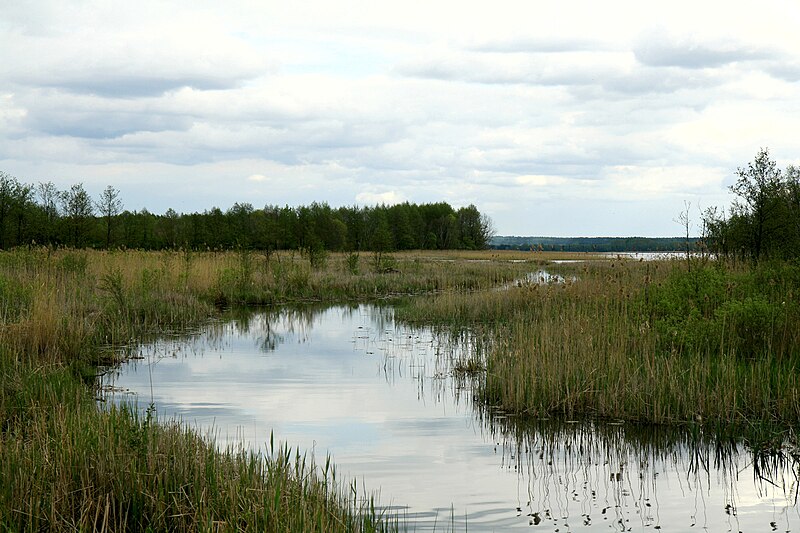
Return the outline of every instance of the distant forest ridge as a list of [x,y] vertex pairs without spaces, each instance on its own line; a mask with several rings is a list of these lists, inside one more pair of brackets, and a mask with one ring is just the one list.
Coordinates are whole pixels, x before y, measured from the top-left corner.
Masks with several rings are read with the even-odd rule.
[[[653,252],[684,251],[687,247],[687,237],[552,237],[530,236],[494,236],[489,241],[489,246],[494,249],[507,250],[517,250],[587,252]],[[688,241],[689,250],[694,250],[700,238],[690,237]]]

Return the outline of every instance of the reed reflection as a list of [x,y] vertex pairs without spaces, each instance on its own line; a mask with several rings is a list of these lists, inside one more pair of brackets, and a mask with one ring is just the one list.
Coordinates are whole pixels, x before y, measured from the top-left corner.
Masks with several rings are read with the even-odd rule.
[[790,531],[800,524],[797,501],[799,469],[796,451],[785,448],[774,454],[761,453],[736,440],[720,438],[691,428],[673,429],[594,421],[524,420],[488,406],[477,396],[484,373],[483,354],[488,344],[479,329],[457,332],[411,327],[395,321],[393,307],[366,305],[338,306],[307,305],[231,312],[224,319],[208,325],[202,332],[170,336],[141,348],[139,353],[148,363],[144,373],[131,372],[125,380],[146,399],[155,390],[156,405],[166,413],[177,413],[193,424],[206,419],[217,428],[245,428],[256,448],[272,433],[307,451],[329,452],[344,471],[380,488],[386,503],[420,530],[445,522],[447,529],[481,531],[535,528],[561,532],[575,530],[684,530],[704,527],[711,531]]
[[[565,528],[602,522],[621,532],[642,528],[695,527],[729,531],[770,530],[792,531],[800,522],[798,507],[798,481],[800,477],[800,455],[786,448],[770,452],[750,449],[745,443],[692,430],[608,422],[549,420],[522,420],[492,409],[476,408],[475,412],[488,436],[497,443],[504,468],[515,471],[527,485],[527,499],[518,508],[519,514],[529,517],[529,524]],[[773,513],[763,512],[771,506]]]

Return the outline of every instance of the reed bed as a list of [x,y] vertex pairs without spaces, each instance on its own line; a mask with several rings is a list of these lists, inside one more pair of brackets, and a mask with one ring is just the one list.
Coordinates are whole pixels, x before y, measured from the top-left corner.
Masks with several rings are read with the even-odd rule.
[[800,269],[789,265],[751,268],[722,264],[688,265],[682,261],[646,262],[615,260],[547,267],[560,272],[566,283],[525,283],[507,290],[469,294],[448,293],[433,298],[410,300],[398,313],[399,318],[416,323],[438,323],[456,332],[473,331],[483,344],[483,363],[485,374],[478,382],[476,396],[481,404],[528,417],[593,417],[661,424],[698,424],[719,431],[738,434],[763,443],[795,440],[800,421],[800,308],[795,300],[800,288]]
[[98,411],[84,387],[64,373],[57,376],[46,370],[28,369],[23,397],[17,400],[29,405],[4,406],[5,411],[14,410],[10,422],[8,415],[0,441],[3,459],[0,465],[0,528],[7,531],[149,531],[389,531],[392,521],[382,521],[369,496],[359,493],[356,499],[334,481],[332,472],[317,467],[298,452],[277,448],[267,458],[239,449],[218,450],[211,439],[203,438],[177,423],[156,424],[149,416],[144,419],[126,408]]
[[468,262],[453,256],[431,258],[422,253],[399,254],[392,257],[348,254],[313,257],[296,253],[262,254],[246,251],[224,253],[63,250],[32,248],[0,253],[0,530],[106,531],[145,530],[196,531],[381,531],[397,529],[397,519],[383,515],[367,492],[336,483],[333,465],[316,465],[300,452],[274,446],[266,457],[235,449],[219,451],[212,440],[171,422],[157,422],[149,415],[142,417],[127,409],[98,410],[95,399],[97,370],[125,356],[118,347],[170,331],[179,331],[216,315],[219,308],[231,305],[348,300],[453,290],[462,292],[484,289],[520,277],[530,266],[502,258]]

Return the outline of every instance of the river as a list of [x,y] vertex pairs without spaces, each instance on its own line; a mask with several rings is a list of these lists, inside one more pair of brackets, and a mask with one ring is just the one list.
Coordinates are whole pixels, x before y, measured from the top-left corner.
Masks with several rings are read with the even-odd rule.
[[237,442],[264,451],[271,436],[313,454],[320,463],[330,454],[339,476],[378,492],[378,500],[390,515],[396,514],[414,531],[656,531],[799,531],[797,463],[785,457],[769,456],[756,461],[742,444],[658,428],[603,422],[538,420],[522,424],[503,413],[482,408],[474,403],[469,382],[451,375],[449,358],[467,347],[424,328],[411,328],[395,322],[391,306],[361,305],[240,311],[191,333],[167,337],[136,349],[135,358],[105,376],[103,385],[114,402],[135,401],[142,410],[152,402],[161,418],[174,417],[216,438],[220,446]]

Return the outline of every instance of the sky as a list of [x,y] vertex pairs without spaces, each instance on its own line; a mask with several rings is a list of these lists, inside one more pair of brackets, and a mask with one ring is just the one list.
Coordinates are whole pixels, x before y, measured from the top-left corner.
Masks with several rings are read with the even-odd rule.
[[792,1],[482,1],[203,1],[0,1],[0,169],[27,184],[51,181],[63,190],[79,182],[96,198],[108,184],[118,189],[127,210],[193,212],[247,202],[256,207],[326,202],[333,206],[447,201],[456,208],[472,204],[491,217],[498,235],[599,236],[673,236],[684,231],[675,219],[688,206],[695,227],[704,208],[729,205],[736,172],[765,147],[782,168],[800,161],[800,2]]

